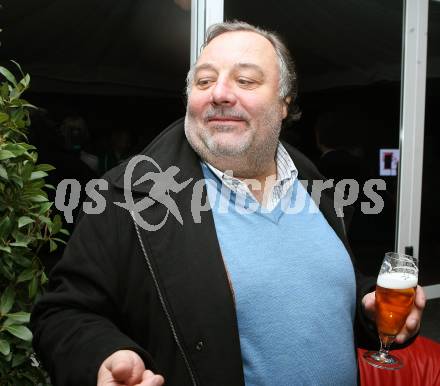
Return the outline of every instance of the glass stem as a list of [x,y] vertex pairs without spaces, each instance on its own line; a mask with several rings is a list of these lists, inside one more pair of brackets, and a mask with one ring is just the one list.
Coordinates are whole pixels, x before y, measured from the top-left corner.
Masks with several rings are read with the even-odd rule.
[[380,345],[379,356],[382,358],[388,358],[389,354],[389,351],[390,347],[394,340],[394,337],[390,336],[380,336]]

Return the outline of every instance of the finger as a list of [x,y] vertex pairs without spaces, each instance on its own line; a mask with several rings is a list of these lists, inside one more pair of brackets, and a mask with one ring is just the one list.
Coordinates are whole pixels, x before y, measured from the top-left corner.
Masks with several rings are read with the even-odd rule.
[[133,365],[130,361],[124,360],[123,361],[119,361],[116,363],[112,365],[111,370],[112,375],[115,380],[119,382],[125,382],[129,380],[132,375],[133,371]]
[[375,306],[375,292],[371,292],[367,294],[366,294],[363,299],[363,305],[364,307],[369,309]]
[[417,333],[420,327],[421,316],[421,312],[415,308],[414,308],[409,315],[406,320],[404,326],[396,338],[397,343],[402,343]]
[[117,355],[113,359],[111,365],[111,371],[114,379],[125,384],[129,385],[133,385],[139,382],[141,382],[143,373],[145,371],[145,367],[143,362],[141,358],[135,352],[128,351],[122,351]]
[[97,386],[110,386],[118,384],[116,383],[112,374],[108,369],[103,367],[99,370],[97,380]]
[[[420,322],[418,322],[413,319],[411,319],[402,329],[396,337],[394,342],[401,344],[403,343],[412,337],[419,331],[420,327]],[[410,327],[407,326],[409,325]]]
[[153,371],[147,370],[143,372],[142,380],[142,384],[141,382],[140,386],[160,386],[164,385],[164,379],[161,375],[157,375],[152,372]]
[[[416,334],[419,328],[419,323],[418,323],[413,319],[409,320],[411,321],[405,322],[407,323],[398,334],[395,339],[395,342],[401,344]],[[410,326],[408,329],[408,325]]]
[[422,288],[418,286],[416,293],[415,301],[412,309],[405,322],[403,329],[399,333],[395,340],[398,343],[402,343],[416,334],[419,330],[424,307],[426,303],[426,297]]
[[420,285],[418,285],[416,290],[416,294],[414,303],[417,308],[421,310],[422,310],[425,308],[426,304],[426,295],[423,289]]
[[375,292],[370,292],[364,296],[362,300],[362,304],[365,314],[372,320],[376,319],[375,318],[376,307],[375,306]]
[[155,374],[150,370],[145,370],[142,375],[142,380],[148,380],[152,378]]

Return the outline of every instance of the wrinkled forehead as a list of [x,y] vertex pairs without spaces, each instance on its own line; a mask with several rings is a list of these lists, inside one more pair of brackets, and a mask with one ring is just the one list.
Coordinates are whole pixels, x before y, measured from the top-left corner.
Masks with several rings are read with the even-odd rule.
[[222,68],[227,67],[231,68],[236,66],[241,63],[258,66],[266,73],[272,73],[276,76],[278,73],[278,59],[274,48],[270,41],[258,33],[247,31],[235,31],[233,32],[227,32],[220,35],[213,39],[203,50],[197,61],[196,68],[204,67],[207,64],[216,67]]

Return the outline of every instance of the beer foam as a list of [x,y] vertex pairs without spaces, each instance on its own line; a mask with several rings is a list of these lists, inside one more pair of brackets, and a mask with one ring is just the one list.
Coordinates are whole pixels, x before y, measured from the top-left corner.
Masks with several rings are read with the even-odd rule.
[[417,275],[399,272],[390,272],[392,273],[387,273],[379,275],[377,279],[377,285],[378,285],[384,288],[395,289],[400,289],[413,288],[417,286],[418,279]]

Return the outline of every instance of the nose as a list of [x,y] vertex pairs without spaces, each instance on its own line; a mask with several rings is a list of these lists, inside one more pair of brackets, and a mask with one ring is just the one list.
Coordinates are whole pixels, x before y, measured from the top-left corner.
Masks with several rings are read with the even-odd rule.
[[212,89],[212,103],[217,105],[221,105],[232,106],[236,103],[236,96],[232,86],[228,80],[219,78],[216,83]]

